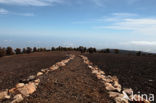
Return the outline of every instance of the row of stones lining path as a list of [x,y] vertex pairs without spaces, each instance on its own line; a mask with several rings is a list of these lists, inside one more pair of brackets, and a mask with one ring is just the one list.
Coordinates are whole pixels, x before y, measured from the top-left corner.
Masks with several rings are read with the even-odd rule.
[[[11,94],[5,93],[5,100],[0,102],[7,103],[16,103],[20,102],[25,103],[129,103],[127,99],[122,99],[124,95],[121,93],[121,86],[122,85],[118,84],[118,80],[117,77],[113,77],[109,76],[106,77],[104,72],[99,70],[97,67],[93,67],[86,57],[82,56],[76,56],[76,57],[72,55],[69,59],[59,62],[54,65],[47,70],[43,70],[37,74],[37,79],[34,80],[34,82],[30,82],[24,85],[20,83],[16,85],[16,88],[12,88],[14,89],[7,92],[16,92],[14,96],[10,99]],[[113,81],[116,85],[110,85],[109,83]],[[25,89],[28,89],[27,94],[25,90]],[[30,88],[26,87],[28,86],[32,87]],[[110,87],[113,86],[115,87]],[[13,90],[16,89],[18,90]]]

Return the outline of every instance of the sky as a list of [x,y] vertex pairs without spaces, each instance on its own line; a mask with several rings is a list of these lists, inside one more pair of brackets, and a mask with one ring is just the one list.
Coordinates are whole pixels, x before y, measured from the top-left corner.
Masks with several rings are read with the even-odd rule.
[[44,47],[49,48],[53,46],[57,47],[58,45],[65,46],[77,47],[81,45],[88,47],[95,47],[99,49],[106,48],[114,48],[132,50],[139,50],[149,52],[156,52],[156,0],[0,0],[0,47],[5,47],[10,46],[14,48],[33,47]]

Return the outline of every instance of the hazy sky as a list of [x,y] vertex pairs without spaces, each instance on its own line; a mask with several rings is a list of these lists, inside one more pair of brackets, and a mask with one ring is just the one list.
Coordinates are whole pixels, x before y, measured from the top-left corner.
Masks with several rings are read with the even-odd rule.
[[0,0],[0,46],[24,47],[31,46],[43,47],[60,46],[58,45],[67,46],[73,46],[73,47],[81,45],[89,47],[91,46],[99,48],[114,48],[136,50],[141,50],[153,52],[156,52],[156,0]]

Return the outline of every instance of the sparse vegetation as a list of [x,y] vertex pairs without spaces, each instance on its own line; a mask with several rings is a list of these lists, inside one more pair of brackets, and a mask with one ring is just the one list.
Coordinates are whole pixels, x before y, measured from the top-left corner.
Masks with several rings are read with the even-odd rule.
[[114,49],[114,53],[118,54],[119,52],[119,50],[118,49]]
[[142,54],[141,50],[140,52],[139,50],[136,54],[137,56],[141,56]]
[[[23,48],[24,49],[17,48],[14,50],[13,51],[12,47],[7,47],[6,49],[1,47],[0,48],[0,57],[7,55],[19,54],[23,54],[27,53],[28,54],[34,52],[43,52],[58,51],[81,51],[79,52],[83,53],[87,52],[92,54],[93,53],[111,53],[120,54],[118,53],[122,54],[119,49],[114,49],[114,52],[113,49],[109,49],[108,47],[107,49],[95,50],[97,49],[92,47],[88,48],[81,46],[77,47],[79,48],[65,47],[60,46],[58,47],[51,47],[51,49],[43,48],[39,48],[33,47],[33,50],[31,47]],[[154,54],[148,53],[142,53],[141,51],[135,52],[132,51],[132,53],[128,53],[127,55],[131,55],[144,56],[149,56]]]
[[6,55],[13,55],[14,53],[12,48],[11,47],[7,47],[6,51]]
[[33,52],[37,52],[37,48],[35,46],[33,49]]
[[16,48],[15,52],[17,53],[15,54],[21,54],[21,49],[20,48]]
[[32,48],[28,47],[27,48],[26,53],[28,53],[28,54],[32,52]]
[[108,47],[105,51],[105,53],[110,53],[110,49]]
[[24,48],[23,47],[22,53],[26,53],[26,49]]
[[96,48],[94,48],[90,47],[90,49],[89,47],[87,51],[90,53],[96,53]]
[[6,55],[6,51],[5,48],[1,48],[0,46],[0,57],[2,57]]

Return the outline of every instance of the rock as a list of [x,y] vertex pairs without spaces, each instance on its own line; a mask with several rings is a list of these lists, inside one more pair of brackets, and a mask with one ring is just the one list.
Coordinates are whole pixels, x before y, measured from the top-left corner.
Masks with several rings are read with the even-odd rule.
[[40,76],[44,74],[42,72],[38,72],[37,75],[38,76]]
[[105,77],[105,82],[108,83],[112,83],[114,81],[112,79]]
[[120,93],[116,92],[109,92],[109,96],[114,98],[117,97],[121,97],[121,99],[124,95]]
[[47,69],[42,69],[41,72],[45,72],[44,73],[48,71],[48,67]]
[[110,77],[112,80],[118,82],[118,78],[115,76]]
[[68,63],[70,59],[66,59],[66,60],[61,61],[66,64],[67,63]]
[[126,88],[123,90],[127,95],[131,95],[133,92],[134,91],[130,88],[128,88],[130,89]]
[[116,81],[114,81],[114,87],[118,90],[116,91],[121,92],[121,85]]
[[94,74],[98,74],[98,70],[93,70],[92,73]]
[[105,83],[106,89],[107,90],[112,91],[117,90],[111,85],[113,84],[107,83]]
[[67,65],[66,64],[62,62],[58,62],[57,65],[62,67],[63,66]]
[[33,82],[38,83],[40,82],[40,79],[37,79]]
[[89,65],[88,67],[91,69],[93,69],[93,67]]
[[23,99],[23,98],[21,94],[18,94],[14,96],[14,100],[10,103],[18,103],[24,100]]
[[38,79],[34,81],[36,86],[39,85],[40,81],[40,79]]
[[30,81],[35,80],[36,77],[33,75],[32,75],[28,77],[29,82]]
[[116,103],[129,103],[128,100],[125,99],[121,97],[116,97],[115,100]]
[[2,91],[4,92],[0,92],[0,100],[9,99],[10,99],[10,96],[8,95],[8,91]]
[[24,87],[25,84],[23,83],[18,83],[16,86],[16,88],[19,88]]
[[23,87],[22,88],[18,88],[18,91],[25,96],[29,96],[29,94],[31,94],[35,92],[36,91],[36,87],[35,83],[31,83],[27,84]]
[[49,68],[53,71],[58,69],[59,67],[55,65]]
[[104,75],[100,75],[98,74],[96,75],[98,79],[100,79],[104,80],[105,78],[105,76]]
[[15,93],[16,89],[17,88],[13,88],[9,90],[9,93]]
[[29,82],[29,80],[28,79],[24,79],[19,81],[20,83],[24,83],[25,84]]
[[104,72],[100,70],[99,73],[102,75],[106,74]]

